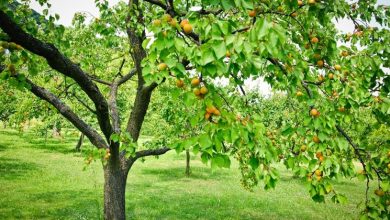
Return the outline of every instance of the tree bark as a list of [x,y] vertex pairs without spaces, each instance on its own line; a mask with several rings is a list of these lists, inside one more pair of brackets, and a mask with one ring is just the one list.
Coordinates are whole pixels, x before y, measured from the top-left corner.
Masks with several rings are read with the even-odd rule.
[[127,172],[123,172],[119,165],[116,166],[111,164],[107,164],[104,169],[104,176],[105,180],[104,187],[104,219],[109,220],[125,220],[126,213],[125,212],[125,194],[126,186]]
[[75,148],[75,149],[78,153],[81,149],[81,147],[83,143],[84,138],[84,134],[82,133],[81,132],[79,139]]
[[191,173],[190,164],[190,153],[188,149],[186,151],[186,169],[185,173],[187,177],[189,177]]

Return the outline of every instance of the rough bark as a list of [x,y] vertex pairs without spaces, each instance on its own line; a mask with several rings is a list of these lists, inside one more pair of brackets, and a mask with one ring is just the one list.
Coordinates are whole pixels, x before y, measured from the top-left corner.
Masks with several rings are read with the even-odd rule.
[[113,163],[109,162],[104,169],[104,180],[105,178],[104,187],[104,219],[109,220],[126,220],[125,203],[125,194],[126,186],[127,172],[123,172],[117,163]]
[[127,124],[127,129],[126,129],[130,134],[134,141],[137,141],[139,137],[142,125],[150,102],[152,91],[146,88],[139,88],[134,102],[134,106]]

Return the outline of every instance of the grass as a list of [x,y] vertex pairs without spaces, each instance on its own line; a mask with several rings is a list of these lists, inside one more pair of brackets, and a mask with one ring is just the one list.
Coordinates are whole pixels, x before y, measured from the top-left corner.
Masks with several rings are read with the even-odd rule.
[[[335,186],[337,190],[347,195],[350,203],[344,205],[334,204],[327,197],[327,202],[323,204],[314,203],[310,198],[304,183],[300,180],[296,179],[286,170],[282,170],[282,177],[275,190],[264,191],[260,186],[253,192],[245,191],[240,184],[240,175],[236,165],[229,169],[212,170],[203,164],[194,155],[192,162],[192,176],[188,178],[184,176],[185,155],[171,152],[158,158],[149,158],[143,163],[139,161],[134,165],[128,177],[126,196],[126,214],[136,219],[357,219],[359,210],[355,206],[364,199],[364,183],[353,180],[342,181]],[[103,178],[101,166],[99,162],[92,163],[84,172],[84,164],[82,154],[73,152],[73,147],[77,141],[77,137],[69,138],[62,140],[38,138],[31,133],[20,133],[10,130],[0,130],[0,219],[101,219],[103,206]]]

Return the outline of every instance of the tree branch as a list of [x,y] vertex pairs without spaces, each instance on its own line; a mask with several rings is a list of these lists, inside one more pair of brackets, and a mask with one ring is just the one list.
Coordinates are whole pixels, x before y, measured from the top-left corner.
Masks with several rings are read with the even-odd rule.
[[64,103],[56,96],[44,88],[37,85],[28,79],[26,79],[26,83],[31,86],[31,92],[38,97],[48,102],[56,108],[60,113],[62,115],[67,119],[77,128],[88,137],[92,144],[99,148],[107,148],[108,146],[103,138],[91,127],[87,124],[74,113],[69,106]]
[[162,2],[158,0],[143,0],[150,3],[151,4],[159,6],[161,8],[166,11],[168,8],[168,6]]
[[72,96],[76,98],[77,101],[91,112],[94,114],[96,114],[96,111],[93,109],[80,98],[74,93],[72,93]]
[[67,76],[75,80],[81,88],[94,103],[97,112],[97,116],[100,127],[106,138],[108,141],[112,132],[112,128],[109,119],[108,104],[98,88],[91,80],[81,69],[78,65],[74,63],[61,53],[59,51],[54,45],[43,42],[37,39],[20,28],[4,11],[0,10],[0,27],[10,38],[10,40],[22,46],[26,49],[37,55],[44,57],[47,61],[50,67]]
[[132,69],[130,72],[115,82],[115,83],[119,84],[117,85],[119,86],[131,79],[137,72],[136,69]]
[[165,148],[155,149],[144,150],[136,152],[135,157],[133,159],[135,160],[142,157],[149,156],[156,156],[164,154],[170,150],[171,150],[171,149],[167,147],[163,147]]

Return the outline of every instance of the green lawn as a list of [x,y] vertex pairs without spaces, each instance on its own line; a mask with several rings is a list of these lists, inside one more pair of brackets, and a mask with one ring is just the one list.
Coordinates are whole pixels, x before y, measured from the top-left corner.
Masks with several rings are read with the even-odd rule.
[[[157,158],[149,158],[143,163],[138,161],[130,172],[127,185],[126,200],[127,215],[139,219],[339,219],[358,219],[358,210],[356,206],[364,197],[364,183],[353,180],[344,181],[336,185],[337,190],[346,194],[349,199],[349,203],[345,205],[333,204],[328,197],[326,204],[313,203],[308,194],[304,182],[293,178],[289,172],[283,170],[281,180],[275,190],[266,191],[259,187],[253,192],[245,191],[241,186],[239,172],[235,164],[231,169],[221,169],[213,171],[194,157],[192,163],[192,177],[188,178],[184,176],[184,154],[177,155],[174,151]],[[78,137],[62,140],[57,140],[38,138],[31,134],[21,134],[15,131],[7,130],[0,130],[0,219],[102,219],[103,178],[101,164],[96,161],[83,172],[84,162],[80,153],[76,153],[72,150]]]

